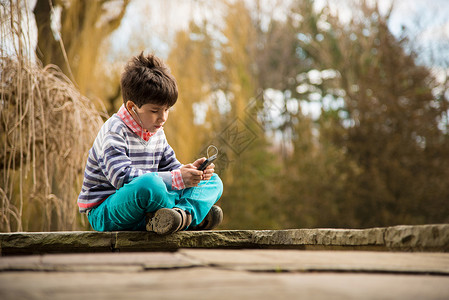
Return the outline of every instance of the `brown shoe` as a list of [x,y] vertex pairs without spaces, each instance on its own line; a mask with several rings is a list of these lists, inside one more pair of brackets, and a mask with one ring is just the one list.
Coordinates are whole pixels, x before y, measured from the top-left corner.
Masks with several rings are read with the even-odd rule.
[[204,219],[199,225],[191,227],[187,230],[196,230],[194,231],[203,230],[211,230],[218,226],[222,221],[223,219],[223,213],[222,209],[218,206],[214,205],[210,210]]
[[192,215],[183,210],[175,207],[175,208],[172,209],[176,211],[181,215],[182,220],[181,223],[176,231],[180,231],[184,230],[190,225],[192,221]]
[[180,230],[184,230],[190,224],[192,219],[190,214],[186,213],[184,210],[177,208],[171,209],[167,208],[163,208],[152,213],[148,213],[146,217],[147,222],[146,226],[146,230],[162,235],[173,233]]

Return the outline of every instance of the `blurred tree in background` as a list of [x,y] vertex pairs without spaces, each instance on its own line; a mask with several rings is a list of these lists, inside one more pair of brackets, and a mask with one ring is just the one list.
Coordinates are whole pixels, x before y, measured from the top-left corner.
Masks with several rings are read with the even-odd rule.
[[[449,197],[449,190],[443,186],[449,171],[447,124],[442,123],[448,110],[448,103],[445,94],[433,95],[437,83],[427,68],[416,64],[416,54],[404,51],[404,40],[397,40],[390,32],[387,26],[389,14],[383,16],[377,7],[362,3],[354,13],[354,18],[343,26],[337,17],[326,13],[326,9],[320,12],[302,7],[301,12],[317,22],[303,22],[298,32],[308,33],[311,38],[303,40],[300,46],[307,57],[315,62],[314,67],[318,71],[332,70],[337,73],[335,77],[315,85],[321,94],[324,108],[327,101],[343,100],[340,107],[326,109],[319,120],[321,143],[331,145],[344,153],[343,161],[335,160],[339,176],[332,184],[339,192],[330,197],[337,208],[340,226],[359,227],[383,225],[435,222],[447,222],[447,205]],[[336,186],[334,182],[340,182],[341,186]]]
[[[289,2],[241,1],[195,1],[196,7],[223,11],[220,19],[192,18],[188,27],[176,31],[168,45],[166,59],[179,85],[180,96],[165,127],[168,139],[181,162],[188,163],[205,154],[209,144],[216,145],[220,151],[216,169],[223,180],[225,188],[220,204],[226,214],[221,228],[238,229],[273,229],[301,227],[360,227],[449,222],[449,189],[446,183],[449,170],[448,107],[448,89],[447,70],[443,71],[446,77],[437,79],[432,66],[423,64],[422,53],[405,29],[398,38],[388,28],[392,10],[383,13],[375,3],[362,1],[351,6],[351,18],[345,21],[329,4],[319,7],[312,0],[294,0]],[[117,28],[129,7],[128,1],[118,1],[113,12],[106,10],[111,1],[53,1],[53,13],[48,1],[38,0],[34,9],[39,34],[37,54],[44,64],[55,64],[77,83],[80,91],[93,99],[102,99],[96,107],[105,105],[111,114],[122,104],[119,94],[119,75],[125,61],[144,50],[149,53],[154,46],[144,36],[146,18],[141,18],[140,29],[130,33],[128,47],[120,53],[120,59],[111,58],[116,36],[107,37]],[[52,15],[60,17],[59,38],[51,27]],[[435,63],[438,51],[430,51]],[[448,67],[448,62],[441,58],[439,64]],[[145,9],[151,10],[156,8],[148,4]],[[283,16],[276,15],[280,8]]]
[[80,92],[96,101],[100,108],[103,103],[99,103],[95,97],[97,81],[92,77],[98,58],[105,54],[100,52],[100,47],[102,43],[120,24],[126,10],[129,0],[114,1],[110,0],[95,1],[85,0],[71,0],[67,1],[57,0],[50,1],[46,0],[37,0],[33,11],[36,21],[38,32],[38,37],[36,53],[43,65],[53,64],[59,67],[79,88]]
[[[179,84],[180,98],[174,109],[166,126],[167,135],[182,161],[190,161],[207,154],[205,150],[211,143],[219,148],[220,159],[217,165],[217,170],[227,187],[220,204],[227,213],[223,226],[230,228],[260,228],[265,226],[274,227],[277,223],[272,216],[276,208],[276,199],[273,192],[275,171],[274,156],[270,151],[264,130],[260,128],[260,124],[252,118],[259,108],[255,107],[261,99],[256,99],[257,88],[256,65],[257,50],[256,43],[258,35],[249,10],[241,1],[226,6],[228,12],[224,18],[224,29],[219,33],[206,22],[199,25],[192,22],[188,31],[178,32],[173,49],[170,53],[168,61]],[[195,112],[201,106],[206,113],[202,124],[194,124]],[[218,33],[222,37],[220,41],[212,37]]]

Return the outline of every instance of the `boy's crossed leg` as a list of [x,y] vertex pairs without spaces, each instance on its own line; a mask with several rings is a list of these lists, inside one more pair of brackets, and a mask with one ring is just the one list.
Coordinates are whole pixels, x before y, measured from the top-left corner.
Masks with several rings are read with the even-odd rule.
[[[153,231],[159,234],[167,234],[177,231],[186,229],[190,226],[191,230],[211,229],[219,224],[222,219],[222,211],[217,207],[211,209],[221,196],[223,189],[222,181],[215,173],[209,181],[201,182],[199,186],[178,191],[169,191],[161,178],[156,173],[148,173],[134,179],[109,197],[100,205],[89,212],[88,218],[94,230],[101,231],[134,230],[146,230]],[[204,226],[205,221],[209,226]]]

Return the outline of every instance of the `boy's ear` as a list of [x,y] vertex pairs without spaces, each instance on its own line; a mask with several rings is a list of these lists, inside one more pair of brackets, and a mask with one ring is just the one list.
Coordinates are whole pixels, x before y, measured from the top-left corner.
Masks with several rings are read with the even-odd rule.
[[125,106],[128,111],[131,111],[133,106],[134,106],[136,105],[132,102],[134,101],[129,100],[127,102],[126,100]]

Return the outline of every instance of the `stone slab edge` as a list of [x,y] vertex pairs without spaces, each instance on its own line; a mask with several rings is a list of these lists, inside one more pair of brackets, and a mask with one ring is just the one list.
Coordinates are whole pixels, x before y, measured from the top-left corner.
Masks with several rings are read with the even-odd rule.
[[100,252],[131,251],[175,251],[181,248],[249,249],[284,249],[323,250],[365,250],[396,251],[449,252],[449,224],[429,224],[431,225],[401,226],[361,229],[300,229],[278,230],[228,230],[193,232],[181,232],[166,236],[159,236],[153,233],[145,232],[96,232],[92,231],[76,232],[36,232],[0,233],[0,250],[2,255],[56,253]]

